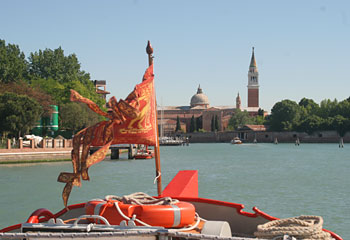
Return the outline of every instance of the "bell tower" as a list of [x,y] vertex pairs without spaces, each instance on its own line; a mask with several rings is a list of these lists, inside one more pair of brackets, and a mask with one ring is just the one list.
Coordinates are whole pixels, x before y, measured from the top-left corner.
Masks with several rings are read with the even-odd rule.
[[248,73],[248,107],[259,107],[259,80],[258,82],[259,75],[256,63],[254,52],[254,46],[252,49],[252,55]]
[[236,98],[236,109],[241,109],[241,99],[239,93],[238,94]]

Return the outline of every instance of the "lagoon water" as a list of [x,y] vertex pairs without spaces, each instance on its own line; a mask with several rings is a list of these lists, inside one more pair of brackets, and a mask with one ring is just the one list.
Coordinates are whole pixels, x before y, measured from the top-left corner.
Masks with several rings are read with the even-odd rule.
[[[251,211],[252,207],[256,206],[263,211],[275,217],[284,218],[302,215],[318,215],[324,217],[324,228],[330,229],[346,239],[350,239],[350,144],[345,144],[344,148],[338,148],[338,144],[302,144],[298,146],[291,144],[250,144],[234,145],[223,143],[219,144],[192,144],[188,146],[160,147],[162,170],[163,189],[176,174],[180,170],[199,170],[199,196],[203,198],[209,198],[245,204],[245,211]],[[72,167],[70,162],[20,165],[0,165],[0,229],[4,227],[25,221],[32,212],[39,208],[46,208],[55,213],[63,208],[61,194],[64,184],[56,182],[58,174],[62,171],[72,172]],[[155,165],[153,160],[128,160],[126,154],[121,154],[121,160],[111,160],[107,157],[104,161],[90,168],[89,172],[91,180],[83,183],[81,188],[74,187],[68,204],[84,202],[94,198],[102,198],[106,195],[123,195],[141,191],[156,196],[156,187],[153,183],[155,172]]]

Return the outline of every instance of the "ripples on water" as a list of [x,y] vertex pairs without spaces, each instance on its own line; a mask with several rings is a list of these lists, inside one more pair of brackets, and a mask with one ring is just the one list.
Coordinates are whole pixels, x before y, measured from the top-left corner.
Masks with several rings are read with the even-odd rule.
[[[208,198],[245,204],[245,211],[251,211],[252,206],[256,206],[270,215],[282,218],[303,215],[319,215],[324,217],[324,227],[336,232],[345,239],[350,239],[350,185],[349,171],[350,167],[350,145],[346,144],[344,148],[339,149],[337,144],[302,144],[298,147],[293,144],[244,144],[240,145],[222,144],[192,144],[187,147],[160,147],[162,169],[163,189],[179,170],[199,170],[199,197]],[[5,166],[0,164],[0,206],[0,228],[24,221],[36,208],[47,208],[56,213],[63,208],[61,194],[64,184],[56,182],[58,174],[62,171],[72,172],[71,162]],[[153,183],[155,172],[155,165],[153,160],[127,160],[127,155],[123,154],[121,160],[106,160],[90,168],[89,172],[91,181],[83,183],[82,188],[74,188],[70,197],[69,204],[85,202],[93,198],[101,198],[108,194],[123,195],[139,191],[145,192],[151,195],[156,195],[156,187]]]

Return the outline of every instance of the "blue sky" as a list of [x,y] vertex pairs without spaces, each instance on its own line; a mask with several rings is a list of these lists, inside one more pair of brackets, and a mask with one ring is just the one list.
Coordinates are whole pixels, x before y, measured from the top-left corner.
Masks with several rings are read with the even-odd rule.
[[165,106],[188,105],[199,84],[209,99],[211,106],[235,105],[235,99],[238,91],[241,95],[243,107],[247,105],[247,74],[251,56],[251,48],[255,46],[255,52],[260,78],[260,106],[269,111],[275,103],[283,99],[290,99],[298,102],[303,97],[312,98],[318,103],[324,99],[335,99],[342,100],[350,96],[350,65],[348,60],[350,39],[350,1],[306,1],[302,0],[290,1],[264,1],[260,0],[240,1],[147,1],[65,0],[57,1],[35,0],[31,1],[2,0],[0,7],[0,39],[4,39],[7,43],[18,44],[27,57],[32,52],[47,48],[54,49],[60,46],[64,49],[66,55],[73,53],[77,55],[83,70],[90,73],[92,79],[107,80],[107,88],[117,99],[126,97],[142,77],[143,73],[147,66],[146,44],[149,39],[154,47],[157,101]]

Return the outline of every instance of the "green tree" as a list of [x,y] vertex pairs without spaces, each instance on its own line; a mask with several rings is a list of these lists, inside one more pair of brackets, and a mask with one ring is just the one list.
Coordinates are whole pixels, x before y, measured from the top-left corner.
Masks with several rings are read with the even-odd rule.
[[339,102],[337,106],[336,107],[337,111],[336,109],[337,115],[340,115],[346,118],[350,118],[350,101],[344,100],[340,102]]
[[1,132],[8,132],[13,135],[19,137],[29,132],[29,130],[33,128],[38,121],[41,115],[42,111],[41,107],[37,101],[25,95],[19,95],[12,93],[7,92],[0,95],[0,128]]
[[28,62],[26,61],[24,53],[20,51],[18,45],[10,44],[6,45],[5,41],[0,39],[0,83],[6,83],[17,82],[21,80],[26,80],[27,71],[28,67]]
[[228,129],[233,130],[237,129],[247,124],[254,124],[255,122],[254,118],[250,116],[248,112],[246,111],[242,111],[239,109],[235,109],[235,111],[231,117],[228,124]]
[[177,116],[176,127],[175,132],[181,131],[181,126],[179,116]]
[[264,111],[265,113],[264,109],[259,108],[258,111],[258,116],[264,116]]
[[75,54],[65,56],[63,49],[60,47],[54,50],[47,49],[32,53],[29,58],[29,69],[30,83],[34,86],[39,87],[49,94],[51,94],[58,104],[68,103],[70,98],[70,89],[73,89],[84,97],[88,98],[96,103],[101,107],[105,104],[104,100],[97,94],[93,83],[90,79],[90,75],[82,70],[79,61]]
[[29,71],[32,76],[40,78],[47,79],[51,78],[57,81],[62,84],[74,81],[78,81],[82,83],[86,84],[90,81],[90,77],[88,73],[86,73],[80,69],[80,64],[75,54],[72,54],[68,56],[64,56],[64,50],[60,47],[54,50],[49,49],[41,50],[37,52],[30,54],[29,61]]
[[219,127],[218,118],[216,114],[215,116],[215,125],[214,126],[216,131],[219,131]]
[[337,107],[338,103],[337,99],[334,99],[332,102],[330,99],[326,99],[322,101],[321,100],[320,106],[319,113],[318,115],[323,118],[333,117],[337,115]]
[[256,117],[255,115],[254,122],[255,124],[260,125],[264,125],[265,121],[265,120],[264,116],[258,115]]
[[350,131],[350,119],[348,119],[340,115],[337,115],[333,118],[332,125],[339,135],[341,137],[345,137],[343,136],[347,133],[346,132]]
[[31,79],[31,86],[36,89],[40,89],[44,92],[50,95],[55,102],[60,103],[65,103],[69,102],[69,99],[68,94],[70,91],[62,84],[61,84],[57,81],[51,78],[45,79],[36,77]]
[[305,132],[309,134],[313,134],[312,133],[321,129],[323,124],[324,124],[324,120],[318,116],[316,115],[310,115],[305,118],[307,119],[302,120],[297,130],[303,132]]
[[299,102],[298,104],[301,108],[305,109],[305,115],[318,115],[320,110],[320,108],[318,104],[314,102],[314,100],[306,98],[302,98]]
[[203,128],[202,125],[202,117],[200,116],[201,117],[196,118],[196,131],[198,131]]
[[283,100],[281,101],[276,103],[273,107],[271,111],[270,122],[270,127],[272,130],[279,131],[290,131],[297,127],[300,123],[300,121],[301,111],[299,106],[296,102],[289,100]]
[[215,131],[215,119],[213,114],[211,121],[211,130],[212,132]]
[[192,115],[190,123],[190,131],[191,133],[195,131],[196,129],[196,124],[195,120],[194,115]]
[[14,82],[6,84],[1,84],[0,82],[0,93],[10,92],[14,93],[18,95],[26,95],[31,98],[35,99],[41,106],[43,111],[43,116],[49,116],[52,112],[52,107],[49,105],[55,105],[56,103],[52,99],[50,95],[44,92],[38,87],[33,87],[29,86],[26,82],[19,81],[18,83]]
[[73,131],[73,133],[78,131],[82,129],[93,125],[102,120],[104,118],[99,115],[88,108],[85,104],[72,102],[71,103],[63,104],[60,105],[59,114],[60,128],[63,130],[68,130]]

